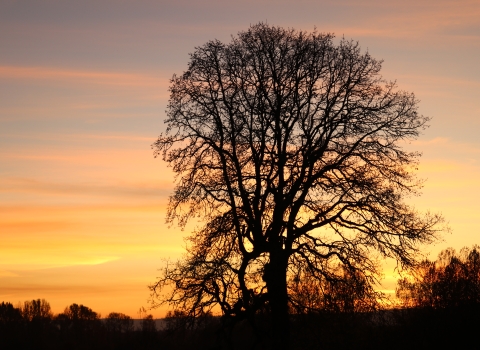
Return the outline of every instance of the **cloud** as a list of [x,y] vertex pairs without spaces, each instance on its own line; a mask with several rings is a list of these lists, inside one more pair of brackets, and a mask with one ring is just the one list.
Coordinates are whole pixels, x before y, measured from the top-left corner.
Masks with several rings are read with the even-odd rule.
[[19,275],[19,274],[9,271],[1,269],[0,270],[0,278],[7,277],[18,277]]
[[401,74],[397,74],[397,78],[407,81],[413,82],[417,85],[428,87],[429,91],[434,87],[434,91],[442,90],[453,91],[451,90],[465,89],[471,91],[475,91],[480,89],[480,81],[473,79],[463,78],[459,77],[443,76],[429,74],[424,72],[424,73],[420,75],[416,74],[407,74],[405,73]]
[[[50,268],[54,268],[72,266],[95,265],[99,265],[118,260],[120,256],[106,256],[90,254],[87,252],[79,252],[69,246],[68,242],[64,242],[64,246],[59,249],[59,247],[53,247],[46,238],[39,242],[37,241],[29,242],[35,246],[23,247],[11,247],[14,243],[12,239],[9,239],[1,250],[2,256],[0,259],[0,266],[4,267],[9,266],[9,269],[14,271],[15,275],[18,275],[18,271],[29,271]],[[10,249],[6,250],[7,246]],[[22,234],[17,232],[16,234]]]
[[421,165],[426,162],[435,162],[445,164],[450,164],[448,167],[454,168],[471,167],[475,168],[480,166],[480,144],[473,142],[463,142],[444,137],[437,137],[432,139],[422,140],[416,140],[407,145],[406,148],[409,149],[419,150],[423,152],[423,156],[420,161]]
[[68,183],[50,182],[42,181],[32,178],[8,178],[0,177],[0,192],[10,192],[17,193],[21,192],[50,195],[75,196],[115,197],[154,197],[158,199],[164,198],[172,192],[173,188],[173,184],[169,182],[161,181],[154,183],[119,183],[115,185],[111,185],[94,183]]
[[104,85],[108,85],[118,87],[141,87],[150,88],[154,87],[161,88],[165,90],[168,85],[168,80],[157,75],[153,75],[114,72],[96,71],[63,69],[59,68],[43,67],[21,66],[0,66],[0,78],[6,79],[23,80],[37,80],[64,81],[74,83],[82,83]]
[[[160,73],[151,70],[146,73],[136,73],[114,72],[98,70],[74,69],[28,66],[5,66],[0,64],[0,88],[3,92],[0,98],[0,121],[5,122],[3,132],[10,133],[12,128],[24,130],[33,128],[24,120],[32,120],[40,122],[44,130],[48,126],[52,129],[68,126],[75,131],[80,127],[84,129],[91,129],[91,124],[113,119],[132,119],[140,126],[144,123],[152,123],[155,117],[160,118],[169,94],[168,91],[169,79]],[[122,129],[124,123],[115,123],[115,130]],[[111,130],[111,124],[107,128]]]
[[67,230],[73,227],[73,224],[65,221],[42,221],[27,219],[24,221],[8,221],[0,220],[0,231],[6,233],[14,235],[19,233],[30,232],[34,232],[37,234],[44,232],[63,231]]
[[[150,50],[157,39],[161,38],[159,47],[167,47],[165,55],[179,43],[174,39],[179,39],[183,42],[188,41],[192,47],[200,43],[192,43],[201,36],[212,35],[226,39],[251,23],[262,21],[287,26],[295,25],[298,29],[314,29],[304,27],[316,25],[339,34],[385,38],[403,38],[409,40],[434,33],[449,36],[479,35],[478,19],[480,11],[479,2],[466,0],[456,1],[411,0],[399,2],[373,1],[330,1],[301,0],[294,2],[289,0],[229,1],[212,0],[195,2],[184,0],[180,1],[142,1],[142,6],[127,1],[110,5],[110,1],[92,2],[82,2],[82,7],[75,3],[48,4],[16,5],[9,14],[4,10],[6,22],[14,20],[16,25],[22,24],[28,26],[22,31],[49,28],[42,36],[51,35],[64,44],[68,46],[68,39],[73,37],[75,42],[80,42],[85,46],[96,46],[103,51],[104,47],[138,47],[138,42],[150,46],[144,50]],[[47,45],[52,41],[43,39]]]
[[155,140],[154,136],[131,134],[124,133],[122,134],[112,134],[114,133],[105,134],[97,133],[91,134],[79,132],[80,133],[60,133],[44,132],[42,133],[25,131],[21,133],[5,133],[1,135],[4,138],[20,140],[25,139],[31,140],[50,141],[54,140],[57,141],[68,141],[70,144],[74,140],[81,142],[92,140],[100,140],[107,141],[111,140],[122,141],[129,141],[140,142],[145,145],[151,144]]

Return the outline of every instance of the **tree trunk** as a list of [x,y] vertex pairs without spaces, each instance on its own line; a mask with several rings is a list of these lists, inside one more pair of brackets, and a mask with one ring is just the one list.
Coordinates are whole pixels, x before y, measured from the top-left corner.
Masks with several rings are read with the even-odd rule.
[[282,253],[278,254],[271,254],[268,266],[268,274],[266,280],[268,291],[271,316],[272,341],[273,349],[277,350],[285,350],[289,349],[290,338],[289,329],[288,301],[286,275],[287,267],[287,262]]

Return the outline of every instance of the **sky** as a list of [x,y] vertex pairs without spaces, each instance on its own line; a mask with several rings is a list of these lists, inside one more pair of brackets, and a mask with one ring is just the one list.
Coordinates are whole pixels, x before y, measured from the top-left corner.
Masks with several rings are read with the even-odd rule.
[[[212,38],[227,42],[238,32],[260,22],[307,31],[316,30],[356,41],[375,58],[384,60],[382,74],[385,79],[396,81],[399,89],[416,93],[421,114],[431,117],[430,126],[419,139],[405,147],[422,152],[418,176],[426,180],[420,197],[409,198],[408,202],[422,212],[442,213],[452,230],[436,243],[422,249],[432,260],[445,247],[460,248],[480,243],[480,65],[480,1],[410,0],[394,2],[375,0],[251,0],[114,1],[110,0],[0,0],[0,300],[16,303],[45,297],[56,314],[72,303],[83,304],[104,315],[114,311],[137,317],[140,306],[148,309],[149,286],[154,282],[165,259],[179,259],[186,246],[183,239],[194,226],[189,226],[183,231],[165,224],[165,211],[175,178],[163,160],[154,158],[151,145],[163,130],[170,78],[186,69],[190,52]],[[387,263],[383,288],[391,293],[398,277]],[[164,316],[165,308],[149,311],[156,317]]]

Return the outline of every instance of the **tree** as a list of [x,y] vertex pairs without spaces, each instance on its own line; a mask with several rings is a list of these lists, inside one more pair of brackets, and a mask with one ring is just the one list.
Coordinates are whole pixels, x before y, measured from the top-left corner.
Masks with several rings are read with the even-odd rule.
[[24,344],[20,341],[21,337],[24,333],[24,326],[21,312],[20,308],[15,308],[11,303],[7,302],[0,302],[0,349],[14,349],[18,348]]
[[54,331],[52,320],[53,316],[50,305],[45,299],[35,299],[37,300],[25,301],[23,307],[21,307],[22,318],[26,321],[25,328],[26,333],[24,339],[19,339],[23,344],[17,346],[19,347],[32,348],[36,346],[41,347],[45,347]]
[[147,315],[141,320],[141,328],[142,332],[147,333],[157,332],[156,331],[156,324],[155,320],[151,314]]
[[203,224],[188,237],[187,252],[183,259],[166,266],[158,280],[151,287],[154,296],[191,316],[197,316],[217,306],[225,316],[249,317],[262,308],[268,309],[271,315],[274,346],[279,349],[288,347],[289,280],[295,269],[302,268],[314,279],[332,278],[332,270],[340,266],[353,275],[360,274],[370,286],[375,283],[378,271],[374,254],[395,259],[404,267],[414,263],[419,243],[429,243],[435,236],[441,217],[437,215],[421,215],[405,203],[405,197],[416,193],[421,185],[413,173],[420,154],[402,149],[403,141],[415,139],[429,119],[417,113],[418,102],[412,94],[396,90],[395,83],[384,81],[380,75],[381,62],[360,51],[358,43],[343,39],[336,45],[331,34],[311,33],[258,24],[240,33],[227,44],[214,40],[196,48],[184,73],[171,79],[169,103],[167,109],[166,130],[153,145],[155,156],[161,155],[177,175],[175,190],[169,201],[167,223],[177,222],[182,228],[193,217]]
[[126,333],[134,331],[134,325],[133,320],[130,316],[120,313],[113,312],[108,315],[105,323],[107,330],[113,333]]
[[2,326],[13,323],[17,323],[21,321],[22,320],[22,316],[21,311],[19,308],[15,308],[11,303],[7,302],[2,302],[0,305],[0,326]]
[[44,299],[36,299],[38,300],[25,301],[22,310],[22,316],[25,320],[29,321],[38,320],[51,319],[53,315],[52,314],[50,304]]
[[424,307],[436,309],[442,309],[456,307],[471,307],[480,305],[480,247],[474,245],[471,249],[464,247],[458,255],[454,249],[450,248],[442,251],[436,261],[425,260],[414,270],[411,278],[404,278],[398,281],[398,286],[396,292],[397,296],[405,307]]
[[63,313],[58,314],[55,319],[55,322],[59,330],[64,341],[72,347],[72,344],[81,344],[85,346],[88,346],[94,343],[102,328],[102,325],[99,314],[83,304],[78,304],[74,303],[65,308]]
[[66,307],[63,314],[69,319],[75,322],[76,321],[84,321],[86,322],[99,320],[100,316],[90,308],[81,304],[79,305],[75,303],[74,303],[67,307]]
[[141,324],[140,329],[141,329],[143,333],[151,333],[156,332],[156,322],[152,315],[151,314],[147,314],[147,310],[142,306],[141,308],[140,306],[138,313],[138,318],[141,320]]

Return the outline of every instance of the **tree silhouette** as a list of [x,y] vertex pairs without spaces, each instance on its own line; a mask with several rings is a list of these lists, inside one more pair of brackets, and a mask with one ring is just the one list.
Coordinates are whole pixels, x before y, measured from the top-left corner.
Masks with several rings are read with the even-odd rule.
[[151,314],[147,315],[141,320],[141,328],[142,332],[147,333],[151,333],[156,331],[156,324],[155,320]]
[[76,321],[95,321],[99,319],[100,315],[95,312],[90,308],[81,304],[79,305],[75,303],[74,303],[67,307],[66,307],[63,314],[69,319],[75,322]]
[[22,319],[22,314],[20,309],[14,307],[11,303],[7,302],[2,302],[0,305],[0,325],[5,325],[11,323],[20,322]]
[[416,258],[417,244],[432,241],[442,218],[436,215],[421,216],[404,202],[405,196],[416,193],[420,185],[413,173],[419,154],[405,151],[401,146],[404,141],[416,138],[429,119],[417,114],[417,101],[413,94],[396,90],[395,83],[384,81],[380,75],[381,62],[360,51],[357,43],[343,39],[335,45],[331,34],[309,33],[258,24],[240,33],[228,45],[216,40],[196,48],[184,73],[172,77],[166,123],[167,129],[154,144],[155,155],[161,155],[177,175],[176,187],[169,203],[167,221],[184,227],[188,219],[197,218],[203,224],[188,239],[187,255],[182,259],[167,265],[151,289],[154,296],[191,316],[198,316],[217,306],[225,316],[250,317],[264,307],[270,311],[274,345],[277,349],[288,348],[288,327],[289,283],[298,268],[307,271],[310,278],[321,280],[330,278],[332,271],[340,266],[352,276],[361,276],[367,285],[375,284],[377,272],[375,254],[396,259],[400,264],[410,266]]
[[47,344],[53,330],[52,323],[53,314],[49,303],[44,299],[37,299],[29,301],[25,301],[21,309],[22,318],[25,322],[25,329],[27,337],[22,341],[25,348],[42,348]]
[[18,349],[21,344],[19,340],[18,340],[22,334],[23,326],[23,322],[21,311],[19,308],[15,308],[11,303],[7,302],[2,302],[0,305],[0,349]]
[[440,253],[438,259],[434,262],[427,260],[423,261],[414,271],[412,277],[399,280],[396,292],[404,307],[425,307],[437,309],[442,309],[456,307],[480,306],[480,247],[474,245],[471,249],[464,247],[458,255],[453,248],[448,248]]
[[25,301],[21,311],[22,311],[22,316],[25,320],[29,321],[45,319],[51,319],[53,316],[50,305],[45,299],[36,299],[38,300]]
[[133,331],[134,329],[133,319],[129,316],[122,313],[111,312],[107,317],[105,324],[108,331],[115,333],[127,333]]
[[64,312],[59,314],[55,317],[55,323],[60,333],[60,337],[66,348],[74,348],[79,345],[83,348],[92,348],[94,343],[98,341],[102,326],[99,314],[88,307],[81,304],[73,303],[64,309]]

